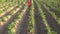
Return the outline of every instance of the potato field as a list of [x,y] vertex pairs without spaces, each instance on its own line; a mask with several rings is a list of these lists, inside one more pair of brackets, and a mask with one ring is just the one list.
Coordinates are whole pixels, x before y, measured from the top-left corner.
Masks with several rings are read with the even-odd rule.
[[31,4],[29,8],[28,5],[28,0],[0,0],[0,34],[60,34],[60,0],[30,0],[31,2]]

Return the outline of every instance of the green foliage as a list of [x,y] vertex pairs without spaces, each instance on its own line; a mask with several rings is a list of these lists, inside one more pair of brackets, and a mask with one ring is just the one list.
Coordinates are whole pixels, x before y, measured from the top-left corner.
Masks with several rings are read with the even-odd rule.
[[13,27],[15,27],[15,23],[13,21],[12,23],[8,25],[7,30],[8,28],[8,33],[10,34],[14,34],[13,30],[12,32]]
[[0,9],[0,14],[3,13],[2,9],[1,11]]
[[48,34],[58,34],[56,32],[52,31],[50,32],[46,33]]
[[60,5],[60,1],[59,3],[60,0],[44,0],[43,2],[47,4],[48,6],[52,6],[53,7],[58,8],[58,5]]
[[5,2],[7,0],[0,0],[0,2]]

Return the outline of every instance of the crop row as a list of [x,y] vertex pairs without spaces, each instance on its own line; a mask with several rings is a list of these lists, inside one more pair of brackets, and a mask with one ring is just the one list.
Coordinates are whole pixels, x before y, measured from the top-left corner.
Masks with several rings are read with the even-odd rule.
[[[11,23],[12,24],[8,24],[8,33],[11,34],[15,34],[16,32],[16,28],[19,28],[17,26],[22,17],[25,13],[25,11],[22,11],[18,13],[16,17]],[[26,7],[25,5],[25,9],[28,9]],[[23,8],[23,10],[24,10],[24,9]]]
[[[40,2],[41,4],[43,4],[44,7],[48,10],[49,13],[52,15],[53,18],[58,22],[58,25],[60,23],[60,17],[59,17],[60,11],[59,8],[52,7],[51,5],[50,6],[47,3],[44,3],[44,2]],[[51,11],[50,9],[52,9]],[[56,1],[57,2],[57,1]],[[53,11],[54,10],[54,11]]]
[[57,34],[53,31],[51,31],[51,29],[46,20],[46,16],[42,10],[41,7],[41,5],[35,0],[36,3],[38,7],[40,12],[40,16],[42,19],[42,20],[46,27],[47,32],[48,30],[47,34]]
[[[5,3],[1,2],[0,5],[0,14],[4,12],[4,11],[8,11],[9,10],[16,5],[18,5],[23,1],[20,1],[19,4],[14,2],[13,3],[11,2],[3,2]],[[17,2],[17,1],[16,0],[16,2]]]
[[45,6],[47,5],[44,5],[45,7],[48,11],[58,23],[59,25],[60,21],[60,18],[57,16],[56,15],[54,12],[49,10],[49,7]]
[[30,19],[28,28],[30,33],[30,34],[34,34],[34,21],[35,23],[34,18],[34,4],[33,0],[32,0],[32,4],[30,12]]
[[18,7],[11,11],[6,15],[4,14],[6,16],[2,16],[0,19],[2,25],[3,24],[7,22],[7,20],[11,19],[11,17],[23,6],[21,5],[22,6],[18,5]]

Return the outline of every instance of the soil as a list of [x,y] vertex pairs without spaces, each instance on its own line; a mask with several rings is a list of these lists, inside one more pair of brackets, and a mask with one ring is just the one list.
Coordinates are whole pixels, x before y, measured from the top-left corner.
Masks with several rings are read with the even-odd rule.
[[44,25],[41,17],[40,16],[40,12],[39,14],[38,8],[35,2],[34,3],[34,12],[35,24],[35,34],[47,34],[47,30],[45,30],[45,25]]
[[11,19],[10,19],[6,22],[7,23],[3,25],[0,29],[1,33],[0,31],[0,34],[8,34],[8,29],[7,28],[8,24],[12,24],[11,23],[15,18],[16,15],[24,9],[25,4],[23,4],[23,5],[19,11],[17,11],[17,13],[13,15],[12,15]]
[[11,11],[16,9],[17,8],[19,7],[17,6],[15,7],[11,10],[9,12],[5,11],[6,13],[1,17],[0,18],[1,18],[9,14],[10,12]]
[[60,34],[60,26],[56,21],[51,15],[45,7],[41,4],[41,7],[44,12],[46,16],[46,19],[51,28],[51,30],[57,32],[57,34]]
[[30,8],[29,7],[26,11],[26,12],[23,16],[21,21],[19,23],[16,30],[17,30],[16,34],[27,34],[28,30],[29,20],[30,13],[29,15]]
[[48,8],[49,6],[49,10],[55,12],[55,15],[60,18],[60,12],[51,7],[44,3],[42,4],[45,4]]

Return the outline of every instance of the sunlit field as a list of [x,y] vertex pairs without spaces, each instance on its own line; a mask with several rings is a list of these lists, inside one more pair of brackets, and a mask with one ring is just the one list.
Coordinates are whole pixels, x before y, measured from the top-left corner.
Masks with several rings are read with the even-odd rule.
[[60,0],[30,0],[31,1],[30,4],[31,2],[30,6],[28,2],[29,0],[0,0],[0,34],[60,34]]

